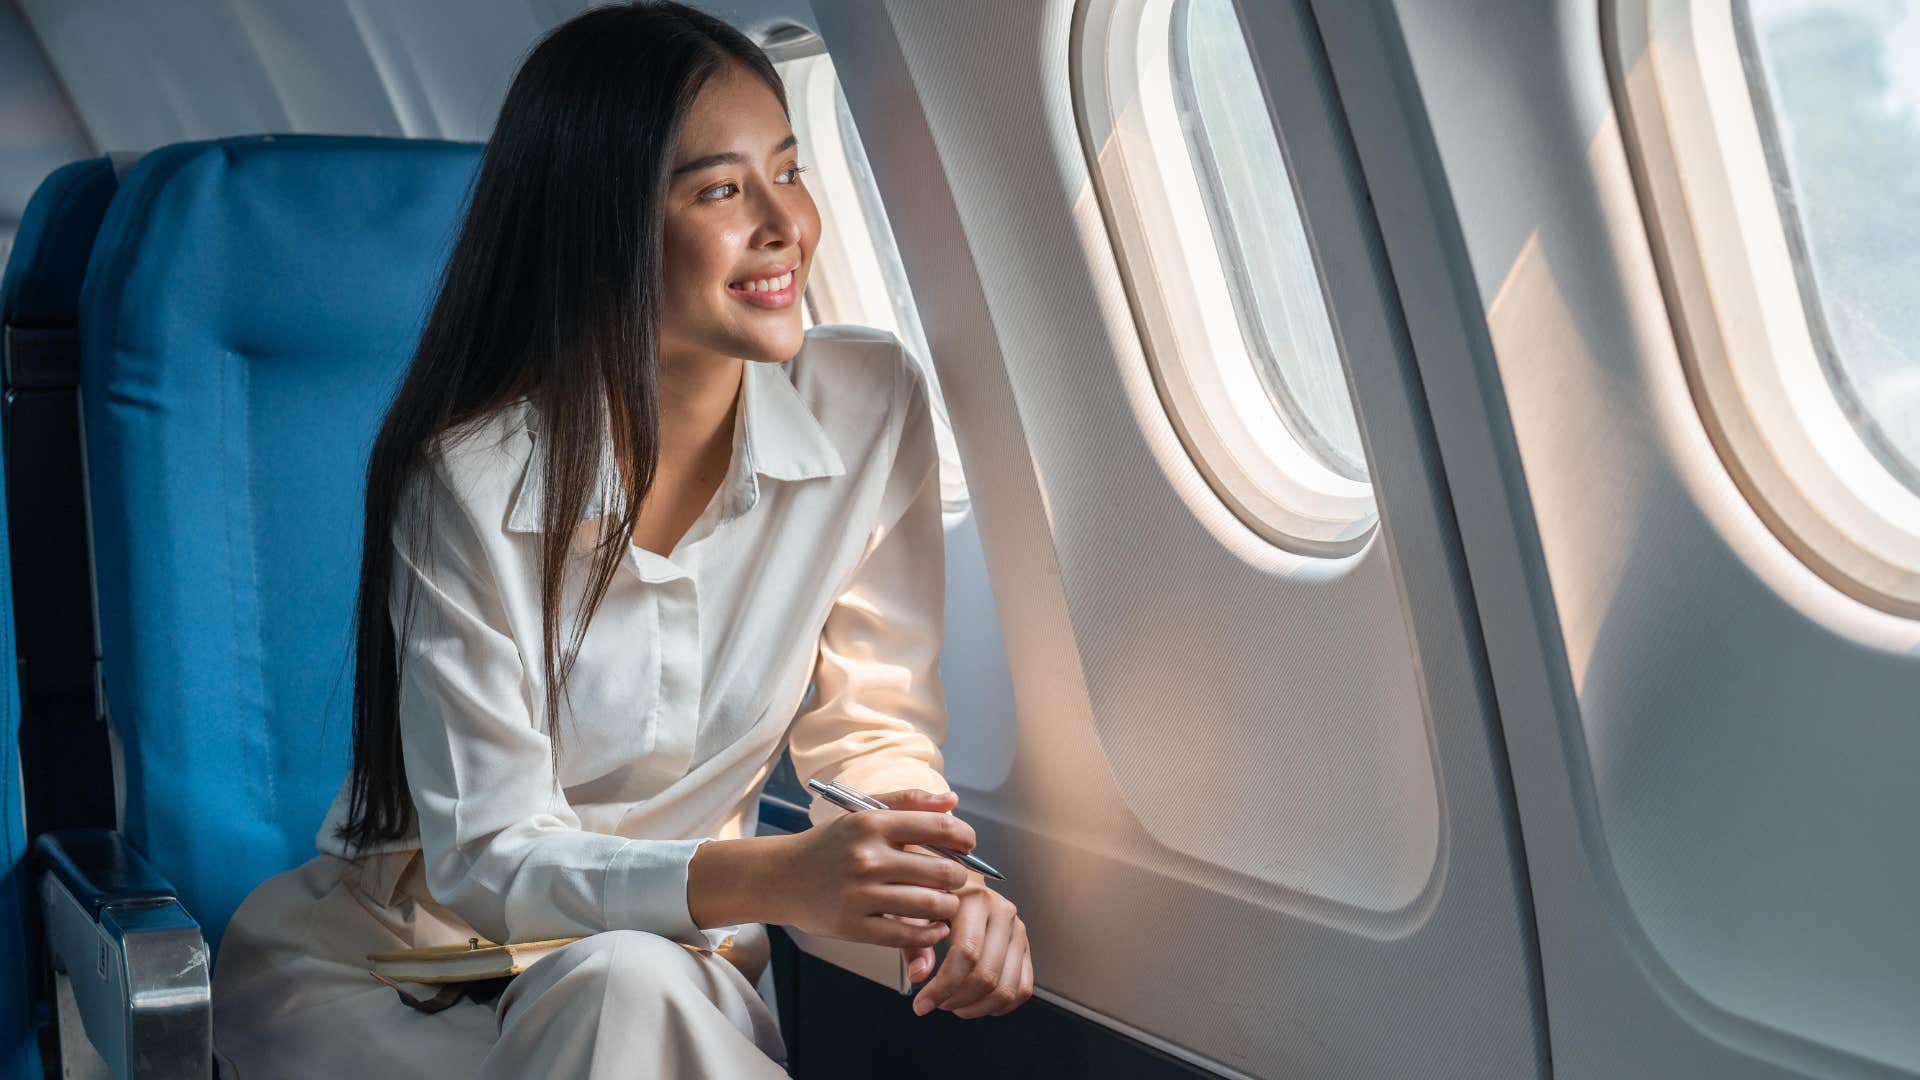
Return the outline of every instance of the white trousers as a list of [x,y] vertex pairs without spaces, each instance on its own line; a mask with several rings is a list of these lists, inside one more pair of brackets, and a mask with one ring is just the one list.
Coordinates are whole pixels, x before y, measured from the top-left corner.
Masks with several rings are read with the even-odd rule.
[[568,945],[518,975],[492,1005],[463,1001],[431,1016],[408,1008],[369,975],[366,953],[460,942],[477,935],[461,918],[434,902],[424,885],[418,851],[371,855],[358,863],[323,854],[256,887],[229,923],[216,961],[212,989],[216,1055],[228,1080],[327,1078],[577,1078],[786,1077],[785,1050],[777,1022],[754,987],[771,954],[763,926],[749,923],[726,952],[703,951],[642,931],[607,931]]

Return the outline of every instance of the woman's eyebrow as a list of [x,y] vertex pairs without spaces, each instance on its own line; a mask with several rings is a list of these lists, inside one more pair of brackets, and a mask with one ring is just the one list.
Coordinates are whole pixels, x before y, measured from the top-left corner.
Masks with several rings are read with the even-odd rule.
[[[697,158],[676,167],[671,175],[676,178],[683,174],[725,164],[743,164],[746,160],[745,156],[735,151],[726,151]],[[770,152],[769,157],[797,145],[797,137],[790,132],[787,137]]]

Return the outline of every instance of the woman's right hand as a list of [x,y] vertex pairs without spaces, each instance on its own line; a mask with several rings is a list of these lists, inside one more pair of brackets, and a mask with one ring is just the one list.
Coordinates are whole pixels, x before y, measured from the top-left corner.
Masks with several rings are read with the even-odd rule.
[[[934,844],[965,853],[976,844],[973,828],[947,813],[957,801],[952,792],[935,795],[916,788],[873,795],[892,810],[849,812],[828,823],[793,835],[780,879],[782,916],[776,920],[805,932],[834,938],[904,948],[930,947],[946,935],[959,903],[956,893],[969,881],[966,868],[941,856],[902,849],[907,845]],[[904,919],[925,919],[928,923],[912,923]]]

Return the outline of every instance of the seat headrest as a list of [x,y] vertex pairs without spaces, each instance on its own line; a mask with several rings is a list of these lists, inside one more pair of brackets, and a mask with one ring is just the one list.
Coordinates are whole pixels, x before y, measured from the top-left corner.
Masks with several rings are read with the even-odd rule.
[[[152,352],[189,344],[171,335],[185,332],[196,346],[223,345],[246,355],[269,354],[287,347],[312,354],[336,342],[365,350],[368,333],[393,328],[397,308],[424,297],[418,270],[443,266],[458,229],[480,153],[479,144],[361,137],[266,135],[170,145],[150,152],[128,172],[99,232],[81,301],[90,369],[95,347]],[[403,314],[424,317],[424,308]]]
[[34,328],[71,327],[76,320],[83,278],[91,249],[116,188],[115,172],[107,157],[75,161],[56,170],[44,179],[28,201],[0,287],[0,318],[6,325]]

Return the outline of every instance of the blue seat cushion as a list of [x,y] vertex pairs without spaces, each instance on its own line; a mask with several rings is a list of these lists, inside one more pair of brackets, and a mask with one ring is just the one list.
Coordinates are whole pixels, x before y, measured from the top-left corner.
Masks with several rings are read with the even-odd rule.
[[309,136],[261,136],[176,145],[150,152],[126,175],[105,219],[88,268],[81,302],[82,380],[107,707],[124,746],[124,832],[174,883],[214,944],[232,912],[258,882],[313,855],[314,834],[349,761],[352,618],[359,566],[364,473],[374,432],[411,353],[458,228],[480,147],[431,141]]
[[30,327],[72,326],[76,320],[82,283],[93,241],[117,186],[109,159],[103,157],[73,162],[46,176],[27,203],[0,285],[0,320],[10,325]]

